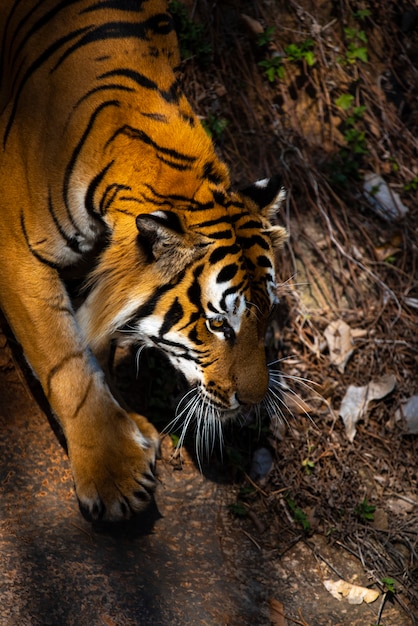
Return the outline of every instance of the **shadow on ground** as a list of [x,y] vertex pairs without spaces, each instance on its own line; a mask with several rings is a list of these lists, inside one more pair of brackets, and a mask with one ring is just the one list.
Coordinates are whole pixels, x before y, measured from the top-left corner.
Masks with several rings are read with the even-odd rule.
[[[284,624],[278,620],[277,607],[283,607],[286,614],[302,624],[322,625],[331,624],[369,624],[375,619],[378,607],[348,607],[330,597],[323,585],[323,566],[316,557],[315,539],[308,545],[301,541],[281,556],[274,548],[274,536],[280,529],[254,530],[254,535],[228,513],[228,504],[236,500],[237,487],[213,482],[202,476],[187,455],[181,465],[171,463],[172,447],[167,437],[163,442],[163,457],[159,464],[160,484],[153,509],[144,517],[133,523],[112,528],[91,526],[79,514],[66,455],[12,360],[4,336],[0,335],[0,495],[1,499],[0,518],[0,625],[72,625],[221,626]],[[354,562],[339,557],[339,567],[353,575]],[[400,625],[395,612],[394,620],[384,623]],[[321,555],[326,554],[327,546],[321,545]]]

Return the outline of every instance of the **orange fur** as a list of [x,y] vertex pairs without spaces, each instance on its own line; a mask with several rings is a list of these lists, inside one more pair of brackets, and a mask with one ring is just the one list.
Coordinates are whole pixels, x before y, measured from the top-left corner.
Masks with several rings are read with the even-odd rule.
[[[80,507],[88,518],[114,520],[127,517],[145,506],[155,485],[153,470],[159,435],[144,417],[125,412],[113,397],[92,352],[102,356],[113,337],[159,346],[198,389],[206,411],[222,420],[237,411],[238,405],[260,403],[266,392],[269,378],[265,363],[263,342],[268,313],[274,299],[274,251],[284,242],[285,230],[270,224],[272,207],[281,193],[267,182],[241,194],[231,191],[227,167],[217,159],[213,145],[179,89],[175,73],[179,58],[175,35],[163,0],[138,0],[137,5],[121,0],[119,8],[104,8],[90,0],[60,6],[57,0],[14,2],[6,0],[0,10],[0,38],[3,50],[0,95],[0,207],[0,303],[65,432]],[[87,267],[86,281],[91,291],[77,314],[60,278],[61,269],[86,264],[92,255],[96,264]],[[267,198],[261,204],[255,198],[259,192]]]

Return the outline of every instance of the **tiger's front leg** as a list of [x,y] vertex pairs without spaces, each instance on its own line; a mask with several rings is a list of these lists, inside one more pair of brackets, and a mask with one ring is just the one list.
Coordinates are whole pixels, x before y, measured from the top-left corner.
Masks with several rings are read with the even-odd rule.
[[124,411],[109,392],[103,373],[95,359],[84,346],[69,299],[56,271],[40,261],[23,246],[16,246],[7,259],[0,257],[2,268],[0,275],[0,304],[29,362],[40,381],[47,398],[63,429],[65,435],[80,508],[87,519],[114,521],[127,518],[146,507],[156,484],[154,473],[155,458],[159,447],[159,434],[144,417]]

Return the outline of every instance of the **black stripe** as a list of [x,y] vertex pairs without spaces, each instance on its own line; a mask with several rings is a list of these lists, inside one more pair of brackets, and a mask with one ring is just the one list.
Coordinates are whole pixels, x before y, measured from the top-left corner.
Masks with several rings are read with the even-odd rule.
[[[207,237],[209,237],[213,239],[229,239],[233,237],[232,232],[229,228],[228,230],[218,231],[214,231],[207,233],[205,233]],[[201,224],[199,224],[199,229],[201,226]]]
[[212,226],[225,225],[230,226],[230,220],[228,215],[222,215],[222,216],[215,219],[208,220],[199,222],[199,228],[208,228]]
[[117,90],[127,92],[134,93],[135,91],[134,89],[129,87],[117,84],[112,83],[110,84],[106,84],[95,88],[89,91],[81,98],[77,102],[74,107],[74,111],[78,107],[91,96],[98,92],[111,91]]
[[130,319],[122,326],[117,329],[123,332],[132,331],[132,326],[138,321],[152,315],[156,308],[159,301],[163,295],[173,289],[176,289],[178,285],[184,277],[185,272],[184,270],[178,274],[175,282],[165,284],[155,289],[155,290],[148,300],[141,305]]
[[153,120],[154,121],[164,123],[168,123],[168,119],[164,114],[156,113],[150,113],[140,112],[140,116],[141,115],[148,118]]
[[262,227],[261,220],[250,219],[249,220],[238,226],[238,230],[243,230],[250,229],[259,231]]
[[[10,64],[14,65],[18,56],[30,38],[38,31],[45,26],[59,13],[73,4],[77,3],[80,0],[63,0],[59,3],[35,22],[31,26],[17,48]],[[35,13],[38,8],[40,3],[38,1],[19,23],[12,36],[10,44],[10,49],[12,49],[19,33],[24,26],[30,21],[33,13]]]
[[210,182],[216,185],[220,185],[224,181],[224,177],[220,173],[216,171],[216,163],[212,161],[208,162],[204,165],[203,172],[203,178],[207,179]]
[[[167,348],[174,348],[179,349],[182,351],[180,354],[176,352],[172,352],[173,356],[187,360],[191,361],[198,362],[199,358],[198,356],[190,353],[184,345],[184,344],[168,340],[163,337],[159,336],[149,336],[149,339],[158,347],[164,346]],[[166,351],[169,352],[169,350]]]
[[46,385],[46,394],[49,399],[51,393],[51,389],[52,381],[55,375],[73,359],[78,359],[83,360],[85,357],[85,351],[77,351],[66,356],[56,365],[50,370],[47,378]]
[[157,154],[158,155],[156,155],[160,162],[161,162],[170,167],[179,171],[191,171],[192,169],[191,165],[178,163],[169,160]]
[[119,69],[112,70],[103,74],[98,77],[100,79],[111,77],[123,77],[128,78],[133,81],[142,88],[143,88],[158,92],[167,103],[178,103],[179,99],[182,94],[179,84],[176,79],[168,90],[161,90],[156,82],[144,75],[138,72],[128,68],[117,68]]
[[55,213],[51,197],[51,194],[49,190],[48,201],[48,209],[51,216],[58,231],[61,236],[66,242],[67,247],[71,249],[75,253],[81,254],[78,241],[76,237],[67,235]]
[[197,329],[195,326],[189,331],[188,335],[188,339],[193,342],[196,346],[204,345],[205,342],[200,339],[198,335]]
[[152,16],[143,22],[122,21],[110,22],[93,27],[89,27],[86,34],[80,38],[76,43],[65,51],[58,60],[52,70],[54,71],[74,52],[86,45],[99,41],[104,41],[110,39],[120,39],[135,38],[143,41],[147,39],[149,30],[155,34],[166,35],[173,31],[173,24],[171,19],[166,13],[161,13]]
[[131,190],[130,186],[114,183],[107,186],[103,195],[100,201],[100,213],[103,217],[113,202],[118,192],[122,190],[126,190],[130,191]]
[[75,163],[90,132],[98,116],[104,109],[112,106],[119,107],[120,105],[119,101],[112,100],[104,102],[98,106],[91,116],[86,128],[81,138],[73,152],[70,160],[65,170],[64,179],[63,196],[64,194],[64,203],[70,220],[76,229],[76,225],[71,214],[69,207],[69,188],[70,178],[74,168]]
[[78,414],[81,410],[85,404],[90,394],[93,382],[92,378],[90,378],[88,383],[84,394],[76,408],[72,416],[72,418],[76,418]]
[[260,235],[255,234],[247,238],[243,237],[239,237],[239,242],[242,248],[246,250],[254,246],[258,246],[265,250],[270,250],[270,246],[268,241],[267,241]]
[[235,286],[229,288],[224,291],[222,297],[220,301],[220,306],[225,312],[226,308],[226,297],[231,294],[239,294],[244,287],[246,282],[242,281],[241,283]]
[[184,314],[184,310],[177,297],[176,297],[169,309],[166,313],[161,327],[159,332],[160,336],[164,335],[168,332],[180,321]]
[[114,9],[122,11],[132,12],[136,12],[138,13],[142,11],[142,5],[144,2],[144,0],[99,0],[99,1],[82,10],[81,13],[85,13],[97,10],[104,9]]
[[266,268],[272,268],[273,266],[269,258],[264,255],[259,255],[257,258],[257,262],[258,266]]
[[196,157],[193,157],[170,148],[163,147],[158,144],[143,131],[132,127],[128,125],[124,125],[115,132],[107,142],[106,146],[113,141],[118,135],[123,134],[133,139],[141,141],[146,144],[152,146],[157,151],[171,158],[191,164],[196,161]]
[[97,212],[95,211],[94,198],[95,193],[98,187],[104,178],[104,177],[110,168],[114,163],[114,160],[112,160],[91,180],[88,186],[87,191],[85,197],[85,207],[89,215],[97,217]]
[[237,265],[233,263],[234,264],[229,264],[222,268],[218,275],[216,281],[219,285],[219,283],[230,282],[236,275],[238,271],[238,269]]
[[5,146],[15,117],[20,97],[26,83],[34,72],[54,54],[62,46],[69,41],[77,37],[86,31],[89,27],[85,27],[72,32],[56,41],[50,46],[33,62],[24,75],[18,87],[13,106],[5,132],[3,140],[3,145]]
[[221,261],[228,255],[234,255],[240,252],[239,248],[236,244],[229,246],[220,246],[215,249],[210,256],[208,260],[209,264],[213,265]]
[[25,224],[23,211],[22,211],[20,220],[21,224],[21,228],[28,248],[30,252],[37,260],[51,268],[57,270],[59,269],[59,265],[55,262],[47,259],[34,250],[30,243]]
[[[187,207],[188,211],[202,211],[214,208],[214,203],[211,201],[207,203],[201,203],[191,198],[185,196],[173,194],[159,194],[151,185],[146,183],[145,187],[149,189],[152,193],[154,195],[162,200],[161,204],[168,203],[170,202],[170,200],[176,203],[183,203],[188,205]],[[155,203],[155,200],[149,200]]]

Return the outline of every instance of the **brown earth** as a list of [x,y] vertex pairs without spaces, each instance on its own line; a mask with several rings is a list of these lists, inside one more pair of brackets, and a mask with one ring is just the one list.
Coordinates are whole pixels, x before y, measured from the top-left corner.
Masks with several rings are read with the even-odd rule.
[[[167,437],[163,441],[163,457],[159,464],[160,483],[154,508],[140,519],[114,527],[92,526],[81,517],[76,502],[67,457],[12,358],[4,337],[0,334],[2,361],[0,371],[0,459],[0,568],[0,624],[5,626],[48,625],[94,625],[194,626],[198,624],[216,626],[265,625],[269,624],[360,625],[375,623],[384,597],[374,604],[351,605],[334,599],[324,587],[324,580],[341,577],[359,584],[372,585],[375,580],[343,546],[330,542],[319,533],[307,535],[297,530],[280,497],[270,492],[267,499],[276,501],[282,508],[281,514],[274,514],[257,504],[242,521],[232,515],[228,507],[236,502],[240,487],[203,477],[185,450],[181,462],[173,459],[173,448]],[[385,605],[383,624],[406,626],[413,623],[397,605]]]
[[[164,439],[156,506],[144,519],[112,529],[88,525],[78,512],[66,456],[14,360],[4,336],[0,334],[0,624],[211,625],[366,625],[407,626],[418,623],[417,568],[418,508],[417,435],[408,433],[400,410],[404,401],[417,393],[418,224],[416,196],[417,155],[416,128],[417,77],[416,8],[413,2],[389,0],[383,13],[379,2],[346,0],[336,3],[321,0],[238,2],[187,2],[195,20],[205,25],[203,36],[211,42],[212,56],[203,68],[196,52],[183,66],[185,90],[216,140],[238,186],[280,171],[289,194],[279,219],[290,231],[289,243],[278,261],[282,307],[269,333],[269,352],[280,364],[291,390],[284,396],[289,408],[271,430],[249,428],[227,438],[223,466],[216,457],[201,475],[188,451],[174,460],[171,439]],[[360,386],[389,375],[397,382],[392,392],[371,404],[356,426],[356,437],[350,442],[338,413],[348,385]],[[403,219],[387,220],[373,210],[362,190],[366,172],[379,173],[410,211]],[[139,390],[148,392],[148,412],[160,420],[175,391],[161,367],[150,359],[150,379]],[[332,597],[323,581],[339,579],[379,591],[376,602],[355,605]],[[333,363],[325,332],[329,324],[343,322],[349,327],[351,356],[340,369]],[[254,449],[266,447],[274,459],[268,475],[256,480],[248,475]],[[290,59],[288,44],[300,44],[312,38],[315,64]],[[284,75],[269,82],[259,62],[277,57],[283,58]],[[138,384],[122,369],[118,379],[126,396],[137,402]],[[346,61],[350,44],[367,49],[367,60]],[[274,27],[270,44],[258,46],[256,31]],[[345,93],[354,96],[348,111],[337,106],[334,101]],[[354,122],[350,122],[354,104],[365,108]]]

